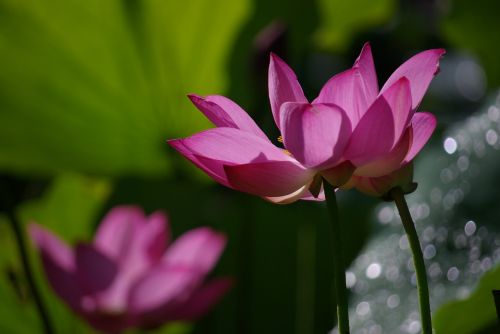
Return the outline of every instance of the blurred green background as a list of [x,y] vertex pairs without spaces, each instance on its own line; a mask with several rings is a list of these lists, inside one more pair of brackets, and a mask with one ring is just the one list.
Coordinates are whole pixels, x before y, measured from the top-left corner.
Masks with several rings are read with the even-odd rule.
[[[267,98],[267,70],[269,51],[275,51],[295,69],[308,97],[312,99],[330,76],[351,66],[365,41],[371,41],[380,85],[403,60],[424,49],[442,47],[449,51],[420,109],[434,112],[440,124],[429,145],[416,160],[417,192],[408,197],[424,249],[430,283],[436,333],[498,333],[491,289],[500,289],[500,163],[498,134],[500,130],[500,51],[498,19],[500,4],[497,0],[404,0],[317,0],[313,1],[215,0],[0,0],[0,180],[2,209],[14,207],[23,224],[37,220],[70,242],[89,239],[106,210],[117,204],[139,204],[149,212],[166,209],[175,236],[193,227],[208,225],[227,233],[230,242],[213,275],[232,275],[237,285],[210,314],[196,324],[170,324],[155,333],[328,333],[334,327],[331,261],[331,237],[324,204],[303,202],[281,207],[216,185],[165,144],[166,139],[189,135],[211,125],[187,100],[186,93],[226,95],[244,107],[272,139],[277,137]],[[419,333],[415,280],[407,243],[393,206],[349,191],[338,194],[344,229],[353,334]],[[0,216],[0,333],[38,333],[42,331],[18,259],[6,216]],[[30,256],[58,333],[93,333],[49,291],[36,254]]]

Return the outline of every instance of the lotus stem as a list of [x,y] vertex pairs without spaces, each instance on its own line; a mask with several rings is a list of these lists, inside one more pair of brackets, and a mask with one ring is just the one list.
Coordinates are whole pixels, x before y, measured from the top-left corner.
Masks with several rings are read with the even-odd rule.
[[31,268],[24,234],[13,210],[8,210],[7,214],[12,228],[21,262],[31,295],[33,299],[41,320],[44,331],[47,334],[53,334],[54,332],[52,324],[47,310],[44,303],[40,292],[36,284],[33,272]]
[[335,191],[335,188],[329,184],[326,180],[323,180],[324,190],[332,228],[333,240],[334,277],[335,285],[337,320],[338,329],[340,334],[350,334],[349,326],[348,305],[345,272],[345,265],[342,254],[341,231],[341,226],[338,213],[338,209]]
[[389,195],[395,202],[397,207],[408,239],[412,254],[416,274],[421,318],[422,328],[422,334],[432,334],[432,326],[428,284],[426,270],[423,255],[417,233],[406,201],[402,189],[397,187],[390,190]]

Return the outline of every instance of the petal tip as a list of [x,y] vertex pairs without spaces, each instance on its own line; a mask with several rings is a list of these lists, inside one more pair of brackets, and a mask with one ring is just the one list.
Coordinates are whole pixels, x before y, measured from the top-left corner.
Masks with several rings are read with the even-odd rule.
[[441,49],[435,49],[430,51],[434,51],[437,55],[438,57],[436,61],[436,69],[434,73],[432,74],[435,76],[440,73],[440,66],[439,62],[441,58],[443,58],[446,53],[446,50],[443,48],[439,48]]
[[285,68],[292,72],[295,75],[293,76],[296,77],[295,73],[294,73],[293,72],[287,63],[279,56],[275,53],[274,52],[270,52],[270,68],[272,68],[276,66],[281,68]]
[[197,94],[193,93],[189,93],[185,95],[192,101],[193,103],[194,101],[192,100],[203,100],[205,99],[201,96]]
[[371,53],[372,49],[371,47],[371,43],[372,42],[368,41],[364,43],[361,51],[360,54],[362,54],[366,52],[367,52]]
[[37,223],[32,222],[31,224],[30,222],[27,228],[28,234],[33,243],[36,247],[40,248],[43,242],[44,235],[49,232],[47,231]]
[[270,52],[270,61],[274,61],[281,60],[281,59],[276,53],[272,52]]
[[130,204],[125,204],[123,205],[119,205],[112,208],[109,212],[110,213],[123,214],[135,213],[139,213],[143,214],[144,212],[141,206]]
[[173,148],[179,151],[181,146],[183,146],[183,143],[184,139],[179,138],[177,139],[172,139],[166,140],[166,143]]

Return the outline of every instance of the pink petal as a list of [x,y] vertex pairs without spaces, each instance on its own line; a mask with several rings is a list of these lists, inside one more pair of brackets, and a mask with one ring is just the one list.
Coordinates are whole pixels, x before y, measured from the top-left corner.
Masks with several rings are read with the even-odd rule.
[[365,43],[353,67],[358,69],[362,77],[362,88],[364,92],[364,95],[369,104],[373,103],[379,93],[377,76],[373,59],[370,43]]
[[177,320],[196,320],[206,313],[214,306],[233,285],[233,280],[229,278],[219,278],[207,283],[194,292],[192,296],[184,303],[178,306],[173,313],[173,318]]
[[213,179],[223,185],[230,187],[229,185],[223,169],[222,163],[220,160],[214,159],[205,158],[202,156],[194,154],[185,144],[185,139],[178,139],[174,140],[170,140],[167,142],[171,147],[175,149],[196,166],[203,171]]
[[168,233],[165,212],[157,211],[148,217],[148,221],[137,226],[129,242],[127,252],[122,258],[121,267],[120,271],[123,276],[125,272],[127,277],[134,277],[141,274],[151,266],[156,264],[162,257],[167,247],[167,243]]
[[229,186],[223,166],[227,165],[244,164],[252,162],[276,161],[295,161],[291,157],[284,153],[284,151],[275,146],[268,141],[247,132],[232,128],[216,128],[201,132],[185,139],[171,140],[168,143],[210,176],[220,183]]
[[29,233],[34,245],[38,248],[41,253],[42,263],[49,283],[57,295],[75,310],[80,310],[81,293],[82,293],[75,274],[76,270],[74,255],[71,249],[62,241],[54,235],[37,224],[29,224]]
[[110,287],[115,279],[118,272],[118,267],[110,258],[91,245],[79,244],[76,248],[76,271],[79,283],[84,290],[85,294],[95,294],[104,291]]
[[301,199],[303,200],[320,202],[323,201],[325,201],[325,196],[324,191],[322,186],[320,193],[317,197],[314,197],[310,192],[306,192],[306,193]]
[[204,98],[197,95],[192,94],[188,96],[195,106],[204,113],[207,118],[215,125],[218,127],[229,127],[238,129],[252,133],[261,138],[268,140],[267,136],[263,132],[256,124],[253,120],[241,107],[231,100],[223,96],[215,95],[208,96]]
[[434,115],[427,112],[419,112],[415,113],[412,119],[412,140],[410,148],[404,160],[404,164],[410,162],[420,151],[430,138],[432,134],[436,127],[437,121]]
[[381,94],[385,91],[401,78],[406,77],[410,82],[412,101],[412,109],[415,110],[420,103],[432,79],[439,71],[439,60],[445,53],[445,49],[433,49],[421,52],[411,58],[401,65],[389,78],[381,90]]
[[209,272],[215,265],[219,258],[226,244],[226,237],[222,234],[216,232],[210,228],[202,227],[186,232],[173,243],[168,249],[163,258],[162,263],[170,267],[179,268],[186,268],[197,273],[202,276]]
[[275,54],[271,54],[268,77],[269,98],[270,98],[271,107],[274,119],[277,126],[279,128],[281,123],[280,118],[280,106],[286,102],[298,102],[307,103],[307,100],[305,96],[294,72],[286,63]]
[[348,142],[351,131],[351,127],[350,122],[345,113],[342,109],[334,105],[321,104],[285,103],[281,109],[281,128],[285,147],[291,152],[293,156],[305,166],[312,168],[327,168],[332,167],[339,161]]
[[415,185],[412,181],[413,177],[413,165],[410,163],[389,174],[379,177],[369,178],[371,177],[361,177],[353,176],[351,185],[355,186],[357,190],[371,196],[379,197],[384,196],[393,188],[398,186],[402,188],[405,193],[412,193],[415,189]]
[[395,146],[407,128],[411,120],[411,116],[413,115],[411,105],[412,102],[410,88],[410,84],[407,78],[403,77],[397,81],[383,93],[383,96],[391,108],[394,121],[394,139],[393,146]]
[[157,211],[148,216],[148,222],[144,225],[141,238],[143,250],[151,262],[153,263],[160,259],[167,248],[170,238],[170,232],[168,227],[166,214],[162,211]]
[[241,191],[260,196],[269,197],[285,197],[298,192],[307,184],[309,183],[314,175],[313,171],[304,168],[297,163],[286,161],[273,161],[269,162],[253,163],[230,166],[224,166],[230,184],[236,189]]
[[313,102],[313,104],[322,103],[334,104],[337,105],[345,111],[354,127],[358,123],[360,119],[369,107],[369,102],[364,94],[362,87],[362,79],[358,69],[353,68],[337,74],[333,77],[324,85],[317,98]]
[[321,176],[329,183],[333,186],[336,187],[342,186],[344,184],[350,179],[352,175],[355,170],[355,166],[349,161],[344,161],[344,162],[332,168],[321,171]]
[[394,133],[395,129],[393,115],[390,106],[382,95],[375,101],[357,125],[352,134],[344,155],[346,160],[350,160],[355,166],[361,166],[386,155],[390,152],[393,147],[395,135]]
[[378,85],[370,46],[367,42],[363,48],[360,55],[352,68],[336,75],[329,80],[323,87],[320,92],[318,97],[312,103],[329,103],[337,105],[345,111],[350,119],[354,128],[377,96],[378,92]]
[[[182,302],[187,300],[200,283],[198,274],[188,268],[174,267],[159,265],[140,279],[131,290],[128,301],[129,311],[133,314],[142,314],[144,317],[148,313],[157,311],[156,309],[167,306],[170,304]],[[165,321],[172,317],[168,314],[163,314]]]
[[138,225],[142,224],[146,219],[141,208],[133,206],[119,206],[114,208],[105,216],[96,233],[94,243],[98,249],[111,258],[116,259],[122,257],[127,253],[129,245],[136,230]]
[[357,168],[354,173],[356,176],[371,177],[381,177],[386,175],[400,168],[407,153],[409,149],[410,145],[411,135],[411,131],[408,129],[403,137],[395,147],[387,154],[382,156],[375,160],[368,163]]
[[303,186],[297,190],[289,194],[283,196],[271,197],[263,197],[267,200],[275,204],[288,204],[292,203],[301,199],[305,199],[309,200],[310,198],[314,198],[313,196],[308,190],[310,183],[308,183]]
[[118,269],[119,271],[112,285],[103,293],[99,294],[99,301],[101,305],[107,309],[117,312],[126,308],[126,304],[128,296],[128,292],[136,280],[143,275],[162,258],[166,248],[168,235],[165,213],[158,211],[149,216],[147,221],[136,226],[134,233],[130,239],[128,246],[127,252],[121,257]]

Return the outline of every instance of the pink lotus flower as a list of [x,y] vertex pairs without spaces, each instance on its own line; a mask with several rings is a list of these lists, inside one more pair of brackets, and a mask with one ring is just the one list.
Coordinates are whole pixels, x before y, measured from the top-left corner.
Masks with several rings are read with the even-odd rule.
[[321,91],[317,100],[338,104],[347,111],[354,129],[351,139],[344,153],[344,158],[352,163],[356,168],[351,179],[343,187],[355,186],[360,191],[376,196],[382,196],[394,186],[400,186],[407,191],[412,191],[412,160],[428,141],[436,126],[436,118],[428,112],[415,113],[432,79],[439,72],[439,60],[446,51],[442,49],[427,50],[412,57],[398,68],[389,78],[379,92],[370,45],[366,43],[353,68],[331,78]]
[[269,71],[269,94],[274,120],[282,135],[283,149],[273,144],[243,109],[227,98],[216,95],[203,98],[195,95],[189,95],[192,102],[216,127],[183,139],[169,140],[169,144],[215,180],[228,187],[260,196],[277,203],[288,203],[301,199],[323,198],[321,191],[322,177],[337,188],[349,180],[349,185],[361,188],[365,178],[382,177],[396,171],[409,163],[425,144],[434,130],[436,122],[434,116],[428,113],[414,113],[438,67],[438,61],[444,50],[427,50],[413,57],[396,70],[379,92],[370,45],[366,44],[352,68],[333,77],[327,82],[316,99],[309,104],[293,71],[277,55],[271,55]]
[[231,286],[231,281],[227,278],[216,279],[205,284],[204,280],[209,271],[214,267],[226,243],[225,237],[207,228],[199,228],[187,232],[168,247],[169,233],[165,214],[157,211],[147,218],[139,207],[115,207],[104,219],[97,232],[93,242],[78,244],[73,250],[50,232],[35,224],[31,224],[29,229],[32,240],[41,253],[42,263],[49,282],[56,294],[75,312],[96,328],[107,333],[119,333],[129,327],[150,328],[166,322],[192,320],[198,318],[211,308]]

